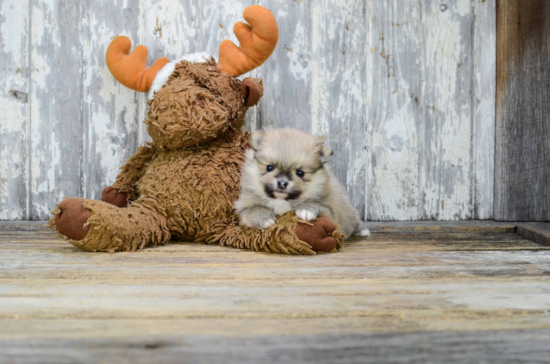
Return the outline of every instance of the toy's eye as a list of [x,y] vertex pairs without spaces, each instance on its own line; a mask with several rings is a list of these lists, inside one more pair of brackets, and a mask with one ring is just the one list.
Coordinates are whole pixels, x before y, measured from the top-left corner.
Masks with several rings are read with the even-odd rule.
[[268,173],[269,172],[270,172],[274,170],[276,168],[272,165],[267,165],[266,169]]
[[301,178],[303,178],[305,174],[302,170],[298,169],[297,171],[296,169],[296,175]]

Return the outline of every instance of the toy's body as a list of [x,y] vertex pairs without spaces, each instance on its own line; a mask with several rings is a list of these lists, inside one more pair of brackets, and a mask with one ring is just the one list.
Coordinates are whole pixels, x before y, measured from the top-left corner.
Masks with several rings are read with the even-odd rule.
[[[153,90],[145,123],[153,141],[149,146],[140,148],[123,167],[113,186],[106,188],[101,201],[71,198],[60,203],[50,224],[74,245],[90,251],[126,251],[166,242],[171,239],[200,241],[261,251],[300,254],[312,254],[316,251],[330,251],[339,247],[342,237],[330,220],[322,218],[313,225],[299,224],[293,213],[282,216],[272,228],[260,230],[240,227],[232,210],[233,202],[238,198],[240,171],[245,158],[244,153],[249,146],[248,134],[241,131],[247,109],[258,102],[263,92],[262,81],[254,79],[237,80],[234,70],[248,70],[262,63],[274,49],[276,42],[263,55],[258,53],[258,47],[251,51],[258,39],[265,43],[270,34],[255,34],[250,26],[238,23],[235,30],[247,54],[235,56],[239,60],[249,54],[255,57],[252,66],[233,65],[228,57],[235,49],[222,53],[222,48],[232,48],[223,42],[220,48],[220,65],[212,59],[199,63],[182,62],[172,63],[165,59],[158,60],[148,69],[144,68],[143,48],[138,47],[129,55],[129,39],[116,37],[107,51],[107,62],[114,76],[127,86],[144,91]],[[245,9],[245,18],[262,31],[273,29],[274,17],[266,10],[256,5]],[[127,75],[127,69],[138,70],[136,75]],[[243,37],[243,32],[238,29],[250,32],[250,38]]]

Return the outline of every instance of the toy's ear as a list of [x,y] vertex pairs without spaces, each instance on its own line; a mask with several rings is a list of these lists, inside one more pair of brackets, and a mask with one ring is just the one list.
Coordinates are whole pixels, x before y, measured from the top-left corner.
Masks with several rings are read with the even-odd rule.
[[333,155],[334,154],[331,148],[323,144],[319,144],[319,158],[322,163],[326,163],[328,161],[329,157]]
[[264,133],[261,131],[255,131],[257,132],[253,132],[251,136],[251,140],[252,148],[257,151],[260,147],[263,141]]
[[245,107],[250,107],[256,105],[260,100],[263,94],[263,84],[261,79],[251,78],[246,78],[242,83],[242,94],[244,101]]

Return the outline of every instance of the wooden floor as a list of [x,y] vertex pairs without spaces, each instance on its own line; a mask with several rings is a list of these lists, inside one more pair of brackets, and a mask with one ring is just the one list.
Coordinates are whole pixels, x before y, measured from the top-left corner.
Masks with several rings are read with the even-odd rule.
[[0,363],[154,362],[217,363],[500,363],[550,363],[550,247],[537,244],[514,233],[515,227],[510,225],[474,223],[451,227],[398,224],[374,227],[372,238],[350,240],[339,253],[303,257],[266,254],[195,244],[175,244],[135,253],[87,253],[69,245],[52,233],[33,224],[0,224]]

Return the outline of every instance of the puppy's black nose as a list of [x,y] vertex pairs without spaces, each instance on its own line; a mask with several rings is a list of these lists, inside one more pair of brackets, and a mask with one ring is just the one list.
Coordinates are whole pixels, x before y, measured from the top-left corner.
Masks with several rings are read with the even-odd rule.
[[283,180],[281,180],[277,182],[277,185],[280,190],[284,190],[288,186],[288,182]]

